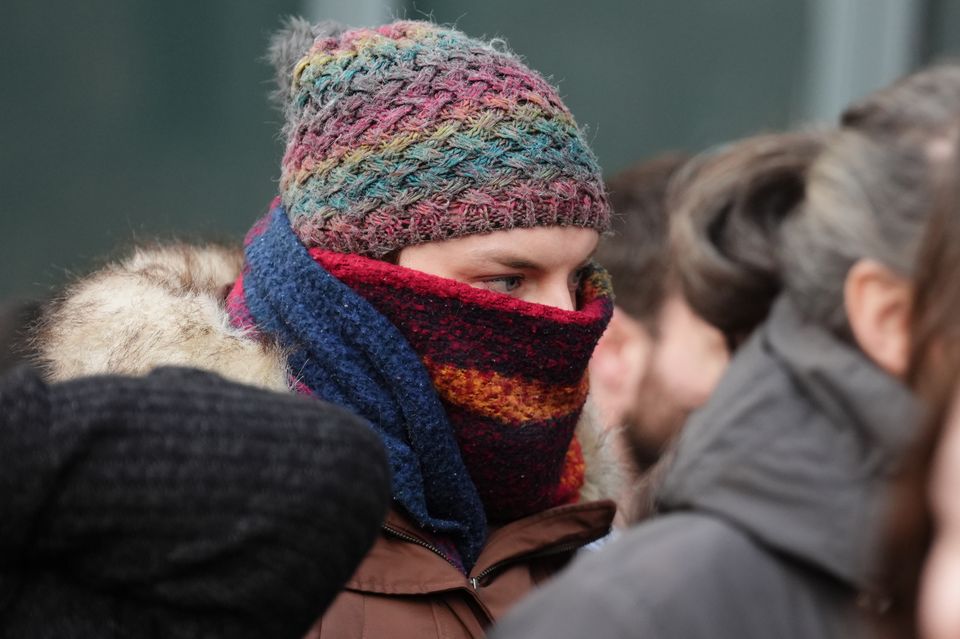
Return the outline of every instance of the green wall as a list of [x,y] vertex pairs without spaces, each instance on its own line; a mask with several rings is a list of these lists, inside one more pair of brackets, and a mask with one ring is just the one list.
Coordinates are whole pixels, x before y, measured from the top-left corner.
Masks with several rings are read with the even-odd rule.
[[647,155],[667,149],[695,150],[762,129],[785,127],[792,119],[803,76],[805,4],[794,0],[637,0],[630,1],[536,0],[416,0],[416,8],[440,21],[453,23],[469,33],[504,37],[514,51],[524,56],[531,66],[552,77],[579,122],[589,128],[593,145],[606,171],[615,171]]
[[925,30],[924,53],[926,57],[936,60],[945,59],[956,60],[960,54],[960,0],[927,0],[925,12]]
[[268,203],[274,191],[281,149],[275,139],[280,120],[265,101],[272,72],[261,60],[270,30],[278,23],[278,16],[297,11],[300,3],[293,0],[154,2],[143,0],[92,0],[88,2],[5,0],[0,11],[0,109],[0,254],[2,258],[0,298],[44,296],[71,271],[85,271],[98,259],[135,238],[180,237],[238,238]]
[[[206,1],[92,0],[87,2],[4,0],[0,13],[0,198],[0,301],[13,297],[44,297],[71,273],[83,272],[136,239],[177,236],[237,240],[268,203],[275,190],[281,149],[276,137],[280,118],[267,104],[272,71],[260,60],[270,33],[282,15],[299,12],[310,0]],[[552,78],[588,134],[607,173],[647,156],[668,149],[696,150],[757,131],[783,128],[799,119],[807,69],[808,0],[384,0],[392,14],[414,18],[428,15],[476,35],[501,36],[533,66]],[[930,56],[960,40],[956,27],[957,0],[930,0]]]

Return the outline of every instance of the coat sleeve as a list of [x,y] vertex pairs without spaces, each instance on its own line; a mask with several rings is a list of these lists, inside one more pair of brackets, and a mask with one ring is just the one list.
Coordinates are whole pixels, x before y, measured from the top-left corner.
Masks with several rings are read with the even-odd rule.
[[[47,386],[35,374],[20,370],[0,383],[0,560],[4,567],[5,604],[29,607],[30,582],[61,579],[75,589],[113,599],[112,611],[131,609],[140,620],[155,618],[160,624],[228,632],[233,636],[301,637],[322,613],[373,542],[389,500],[389,471],[381,443],[364,422],[342,410],[315,400],[267,392],[228,382],[214,375],[183,369],[161,369],[144,378],[94,377]],[[195,636],[178,630],[169,636]],[[11,573],[19,583],[11,587]]]
[[629,615],[624,609],[612,604],[609,598],[594,592],[579,592],[574,588],[548,588],[543,596],[535,595],[497,625],[489,639],[581,639],[586,637],[600,639],[677,639],[671,635],[660,632],[650,611],[642,607],[634,607]]

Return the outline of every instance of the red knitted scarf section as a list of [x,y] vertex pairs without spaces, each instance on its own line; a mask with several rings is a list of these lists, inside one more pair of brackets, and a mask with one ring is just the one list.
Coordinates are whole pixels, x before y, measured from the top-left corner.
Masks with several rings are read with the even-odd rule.
[[361,256],[311,249],[309,254],[330,273],[360,295],[397,327],[420,357],[445,408],[465,464],[492,523],[509,521],[555,506],[576,501],[584,480],[584,457],[574,432],[588,392],[587,365],[596,343],[609,321],[613,305],[609,277],[600,267],[592,267],[584,277],[578,295],[578,310],[572,311],[521,301],[509,296]]

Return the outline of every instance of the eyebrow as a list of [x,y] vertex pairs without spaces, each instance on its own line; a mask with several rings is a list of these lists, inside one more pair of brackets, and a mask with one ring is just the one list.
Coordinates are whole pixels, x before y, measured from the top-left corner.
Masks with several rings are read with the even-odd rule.
[[[471,256],[475,261],[487,260],[495,262],[504,267],[521,270],[542,271],[547,270],[545,266],[521,256],[515,254],[510,252],[506,252],[495,249],[484,251],[478,251]],[[595,251],[586,258],[578,268],[583,268],[593,259]]]
[[509,253],[504,253],[495,251],[478,254],[478,258],[495,262],[503,266],[510,268],[524,270],[545,270],[543,266],[531,260]]

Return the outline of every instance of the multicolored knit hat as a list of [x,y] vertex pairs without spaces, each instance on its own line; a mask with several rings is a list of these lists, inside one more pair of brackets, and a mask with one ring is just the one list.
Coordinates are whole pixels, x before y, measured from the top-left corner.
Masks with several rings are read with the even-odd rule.
[[371,29],[342,30],[329,24],[314,26],[294,19],[275,39],[270,51],[283,83],[287,141],[280,182],[281,198],[295,232],[305,246],[378,257],[409,245],[515,228],[559,225],[608,230],[609,210],[598,165],[574,119],[550,84],[503,48],[430,23],[406,21]]

